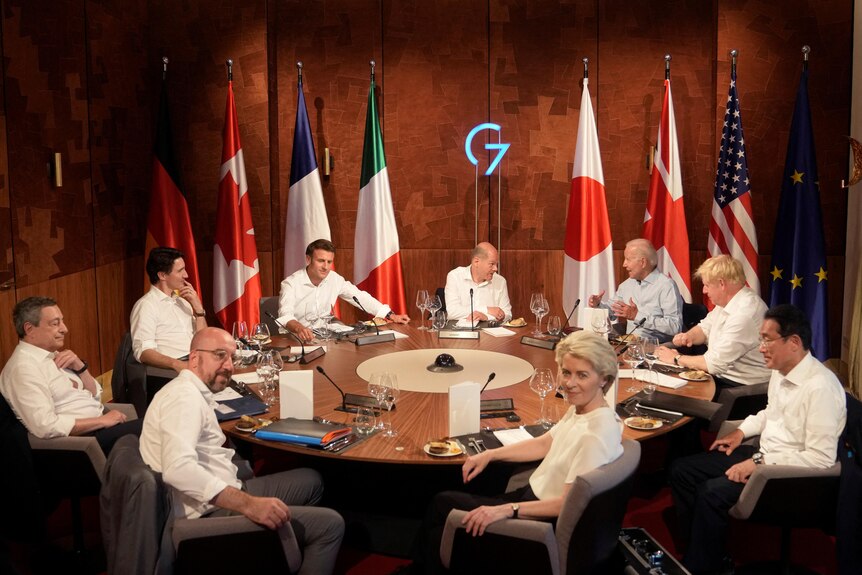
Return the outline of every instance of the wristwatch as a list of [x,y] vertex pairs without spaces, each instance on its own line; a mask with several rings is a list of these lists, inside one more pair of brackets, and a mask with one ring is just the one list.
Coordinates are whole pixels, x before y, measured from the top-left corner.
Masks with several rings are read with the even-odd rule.
[[392,315],[393,315],[393,311],[391,310],[385,315],[384,319],[389,320]]
[[681,357],[680,353],[673,358],[673,361],[676,366],[680,366],[679,362],[679,358]]
[[752,460],[756,465],[760,465],[764,463],[764,457],[763,453],[759,452],[753,454],[752,459]]
[[88,361],[82,360],[83,364],[81,368],[77,370],[73,369],[71,369],[72,372],[79,376],[88,370],[89,366],[87,362]]
[[512,518],[514,519],[518,519],[519,513],[519,509],[520,507],[518,503],[511,503],[511,507],[513,512]]
[[193,315],[196,317],[206,317],[206,312],[205,310],[199,313],[193,311]]

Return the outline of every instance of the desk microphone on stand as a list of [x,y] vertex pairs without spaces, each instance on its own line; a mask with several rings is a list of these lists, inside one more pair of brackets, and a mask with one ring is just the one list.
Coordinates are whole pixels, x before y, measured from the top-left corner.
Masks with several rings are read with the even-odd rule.
[[581,300],[579,297],[576,301],[571,311],[567,316],[566,321],[564,325],[563,332],[567,334],[572,332],[576,330],[576,328],[569,325],[571,318],[579,306]]
[[470,301],[470,317],[471,331],[475,329],[474,320],[474,305],[473,301],[474,295],[474,291],[471,287],[469,291]]
[[341,406],[335,408],[335,411],[340,411],[345,412],[356,413],[358,409],[356,406],[365,406],[379,409],[376,399],[370,396],[359,395],[355,394],[346,394],[329,376],[321,366],[316,366],[316,370],[330,383],[335,387],[340,394],[342,399]]
[[394,333],[380,334],[379,326],[377,324],[373,315],[368,312],[362,305],[357,296],[353,296],[353,300],[360,309],[367,314],[372,316],[372,323],[374,324],[376,331],[376,335],[364,336],[357,337],[355,341],[355,345],[359,346],[390,341],[394,341],[395,337]]
[[[283,330],[290,336],[297,340],[301,347],[301,352],[298,359],[300,364],[304,365],[324,355],[326,350],[321,346],[310,352],[306,353],[304,343],[301,338],[296,335],[285,326],[269,311],[265,311],[264,314],[274,321],[277,326]],[[291,360],[288,360],[289,362],[296,361],[295,359]]]

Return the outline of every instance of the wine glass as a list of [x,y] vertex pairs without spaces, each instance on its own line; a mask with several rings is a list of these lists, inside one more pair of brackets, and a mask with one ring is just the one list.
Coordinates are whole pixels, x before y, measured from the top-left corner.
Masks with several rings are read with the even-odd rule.
[[426,305],[425,303],[426,310],[430,312],[431,316],[432,328],[433,326],[433,318],[435,313],[442,308],[442,303],[439,296],[435,295],[430,295],[426,300]]
[[446,312],[441,309],[435,312],[433,316],[433,327],[435,331],[439,331],[445,328],[447,323],[447,316]]
[[420,312],[420,316],[421,324],[418,330],[427,330],[424,324],[424,313],[426,310],[426,302],[428,299],[428,290],[418,290],[416,298],[416,305]]
[[391,411],[395,405],[400,393],[400,389],[398,382],[397,375],[393,373],[387,372],[383,375],[382,380],[385,386],[385,391],[382,404],[385,409],[387,421],[384,425],[384,429],[383,436],[391,438],[396,437],[399,433],[392,427],[392,418]]
[[272,391],[269,383],[272,377],[275,368],[273,364],[272,355],[269,353],[259,353],[256,369],[256,373],[261,383],[258,389],[261,399],[267,406],[271,406],[274,402]]
[[593,332],[606,337],[610,330],[610,323],[609,319],[605,314],[597,312],[592,312],[590,322]]
[[658,377],[658,372],[650,370],[645,377],[643,385],[643,390],[646,396],[650,397],[655,391],[657,387]]
[[539,309],[539,325],[538,327],[539,335],[542,335],[541,323],[543,318],[549,313],[550,307],[548,302],[546,298],[542,297],[541,306]]
[[306,318],[309,323],[309,330],[310,328],[316,337],[318,334],[318,324],[320,317],[320,313],[318,305],[316,301],[310,301],[306,306]]
[[540,417],[535,423],[541,425],[547,429],[553,424],[546,416],[545,401],[546,396],[554,390],[556,385],[551,370],[547,368],[537,368],[531,377],[529,385],[531,390],[540,396]]
[[531,312],[536,316],[536,326],[533,332],[533,335],[537,336],[541,335],[540,317],[543,317],[547,310],[547,304],[544,295],[539,292],[531,294],[530,308]]
[[559,337],[562,331],[562,326],[560,317],[556,315],[549,317],[548,326],[548,333],[553,337]]
[[[637,381],[635,370],[637,366],[644,362],[645,357],[642,346],[639,342],[634,342],[629,344],[623,357],[624,361],[628,364],[632,370],[632,376],[635,381]],[[639,391],[635,384],[627,388],[627,391],[633,392]]]
[[244,321],[235,321],[233,325],[233,329],[232,333],[233,337],[237,343],[238,350],[241,344],[247,344],[249,335],[247,323]]
[[257,343],[258,349],[261,349],[262,345],[266,342],[270,340],[270,334],[269,329],[267,324],[263,322],[255,323],[252,333],[252,339]]
[[330,340],[331,333],[329,324],[333,317],[332,307],[319,302],[317,305],[316,315],[319,323],[318,329],[319,335],[321,340],[326,341]]
[[[383,374],[379,372],[375,372],[370,375],[367,388],[370,395],[375,398],[379,406],[379,408],[382,412],[384,399],[386,392],[386,386],[383,380]],[[383,429],[384,424],[382,417],[377,421],[376,426],[379,429]]]

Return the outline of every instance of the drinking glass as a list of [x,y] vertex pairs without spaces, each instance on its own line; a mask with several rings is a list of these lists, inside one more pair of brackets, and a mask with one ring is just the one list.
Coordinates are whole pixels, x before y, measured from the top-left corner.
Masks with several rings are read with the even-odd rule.
[[424,313],[426,310],[426,302],[428,299],[428,290],[418,290],[416,298],[416,305],[420,312],[420,324],[419,330],[427,330],[424,324]]
[[317,305],[316,317],[317,316],[319,325],[318,328],[319,337],[324,341],[330,341],[331,333],[329,324],[333,317],[332,307],[321,303]]
[[[632,342],[634,343],[629,343],[623,358],[626,363],[631,367],[633,380],[637,382],[635,371],[636,367],[642,363],[645,359],[642,345],[638,342]],[[635,384],[634,384],[627,388],[627,391],[632,392],[639,391]]]
[[441,330],[445,328],[447,323],[447,316],[446,312],[441,309],[435,312],[433,318],[433,329],[437,331]]
[[359,406],[354,419],[354,424],[357,435],[365,437],[373,433],[376,428],[377,424],[374,411],[371,407],[365,406]]
[[[386,386],[383,380],[384,373],[375,372],[370,375],[367,388],[370,395],[375,398],[379,406],[380,411],[382,412],[384,399],[386,392]],[[375,425],[379,429],[383,429],[384,425],[382,415]]]
[[548,324],[548,333],[553,337],[559,337],[562,331],[562,326],[560,317],[556,315],[549,317]]
[[252,338],[260,350],[264,343],[270,340],[270,334],[269,329],[266,323],[261,322],[255,324],[252,333]]
[[426,300],[425,309],[431,313],[430,323],[432,324],[429,330],[433,328],[433,319],[436,312],[442,308],[442,303],[439,296],[435,295],[430,295]]
[[[392,418],[391,411],[395,405],[400,393],[400,389],[398,382],[397,375],[393,373],[385,372],[382,380],[385,386],[385,391],[382,405],[385,409],[387,422],[384,425],[384,429],[383,436],[391,438],[396,437],[399,433],[392,427]],[[383,411],[380,415],[383,416]]]
[[536,316],[536,326],[533,332],[533,335],[537,336],[541,335],[541,325],[540,320],[547,312],[548,307],[544,295],[540,292],[536,292],[531,295],[530,308],[531,312]]
[[268,407],[274,403],[274,399],[270,382],[275,368],[273,364],[272,355],[269,353],[259,353],[256,369],[256,373],[261,383],[258,388],[261,399]]
[[240,344],[247,344],[249,335],[247,323],[244,321],[235,321],[233,325],[233,329],[232,333],[233,337],[237,343],[237,347],[239,350]]
[[553,424],[547,416],[546,411],[545,400],[546,396],[552,392],[556,386],[554,378],[550,369],[546,368],[536,368],[530,379],[530,389],[540,397],[540,417],[535,423],[547,428],[551,427]]
[[590,322],[592,329],[595,333],[606,337],[610,330],[610,322],[608,317],[601,313],[592,313]]
[[645,377],[643,384],[643,390],[646,396],[651,396],[655,391],[657,387],[658,378],[659,374],[657,372],[650,370]]

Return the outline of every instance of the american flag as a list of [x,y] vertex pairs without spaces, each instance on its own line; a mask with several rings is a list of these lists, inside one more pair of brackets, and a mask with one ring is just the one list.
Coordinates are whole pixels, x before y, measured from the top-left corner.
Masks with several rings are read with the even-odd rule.
[[758,248],[756,231],[752,216],[750,185],[736,82],[736,71],[732,70],[716,175],[714,195],[709,232],[708,249],[710,255],[729,254],[743,264],[747,285],[759,295],[760,287],[758,276]]

